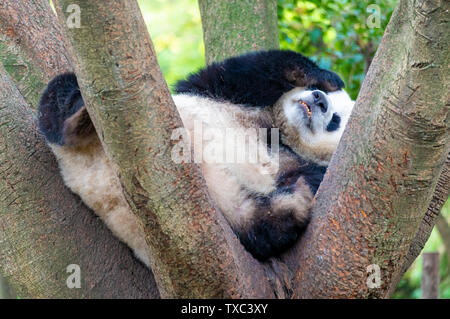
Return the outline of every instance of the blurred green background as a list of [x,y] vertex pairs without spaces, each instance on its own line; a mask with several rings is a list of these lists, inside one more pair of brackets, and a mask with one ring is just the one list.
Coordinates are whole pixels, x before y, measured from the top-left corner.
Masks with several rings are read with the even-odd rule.
[[[282,49],[291,49],[310,57],[322,67],[332,69],[342,77],[352,98],[356,98],[365,74],[396,4],[396,0],[376,1],[318,1],[278,0],[278,13],[280,44]],[[170,87],[204,65],[204,47],[202,37],[201,20],[197,0],[138,0],[158,55],[158,61]],[[424,249],[425,252],[438,251],[441,257],[440,271],[441,281],[441,298],[450,298],[450,267],[443,243],[438,231],[434,229]],[[421,294],[420,286],[422,267],[422,259],[420,255],[405,275],[392,298],[420,298]],[[448,223],[450,220],[450,201],[447,201],[442,212]],[[371,21],[376,27],[367,27]]]

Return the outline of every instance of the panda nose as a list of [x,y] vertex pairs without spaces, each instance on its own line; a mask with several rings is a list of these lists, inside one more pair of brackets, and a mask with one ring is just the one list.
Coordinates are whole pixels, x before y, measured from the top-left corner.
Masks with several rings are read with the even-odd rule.
[[327,112],[328,107],[328,103],[326,98],[325,93],[319,90],[316,90],[312,92],[314,103],[314,105],[319,106],[321,110],[323,113]]

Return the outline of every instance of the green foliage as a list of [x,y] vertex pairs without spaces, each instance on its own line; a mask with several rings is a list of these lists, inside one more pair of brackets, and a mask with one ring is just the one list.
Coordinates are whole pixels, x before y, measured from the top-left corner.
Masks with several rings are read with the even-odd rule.
[[138,0],[139,5],[156,50],[158,61],[169,87],[173,86],[177,80],[183,79],[189,74],[204,66],[204,48],[202,36],[202,30],[200,14],[196,0]]
[[[379,1],[355,1],[343,0],[339,1],[323,0],[311,0],[307,1],[293,0],[278,0],[278,10],[280,43],[281,49],[290,49],[302,53],[318,63],[321,67],[331,69],[340,75],[344,80],[346,87],[352,98],[356,98],[364,77],[365,72],[377,48],[396,3],[396,0]],[[371,27],[374,18],[379,18],[379,27]],[[371,4],[377,5],[378,12],[373,11]]]

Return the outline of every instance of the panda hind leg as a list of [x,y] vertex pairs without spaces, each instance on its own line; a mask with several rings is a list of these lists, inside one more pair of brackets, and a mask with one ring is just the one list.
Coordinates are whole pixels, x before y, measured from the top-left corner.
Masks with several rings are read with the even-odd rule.
[[242,244],[253,256],[259,260],[264,261],[271,257],[278,256],[294,245],[306,228],[309,221],[312,208],[313,195],[304,178],[300,177],[295,184],[285,187],[279,188],[267,197],[257,199],[257,208],[253,218],[245,227],[236,232]]
[[247,229],[237,232],[237,234],[243,246],[257,259],[261,261],[265,261],[271,257],[278,256],[294,244],[297,240],[302,232],[303,228],[297,224],[292,214],[285,214],[281,216],[276,216],[270,215],[268,211],[264,217],[260,217],[254,222]]

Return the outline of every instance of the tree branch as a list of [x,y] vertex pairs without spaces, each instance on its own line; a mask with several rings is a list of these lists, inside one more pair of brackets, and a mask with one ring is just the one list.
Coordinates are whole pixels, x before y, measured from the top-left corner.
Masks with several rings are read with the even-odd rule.
[[279,47],[277,10],[276,1],[272,0],[242,0],[238,1],[230,0],[198,0],[202,19],[205,48],[206,63],[210,64],[215,61],[220,61],[230,57],[257,50],[278,49]]
[[[0,5],[0,60],[15,78],[11,79],[1,65],[0,98],[0,204],[0,271],[16,289],[20,297],[40,297],[147,298],[155,298],[159,295],[151,272],[134,259],[130,251],[113,236],[90,210],[63,185],[56,163],[35,126],[35,120],[28,105],[11,81],[14,80],[27,96],[27,101],[36,105],[40,92],[53,75],[71,69],[55,17],[46,0],[14,1],[5,0]],[[69,289],[66,285],[66,266],[73,262],[81,266],[82,289]]]
[[30,0],[26,1],[4,0],[0,4],[0,60],[7,71],[13,79],[24,98],[32,108],[37,106],[41,93],[47,84],[55,75],[71,70],[70,62],[62,38],[62,34],[55,15],[51,9],[48,0]]
[[[431,201],[426,211],[425,215],[413,240],[405,257],[404,264],[394,280],[390,289],[386,296],[389,297],[395,292],[395,289],[406,271],[407,271],[414,261],[419,255],[426,243],[435,225],[438,221],[438,217],[440,216],[442,208],[449,197],[450,185],[450,154],[449,152],[443,170],[438,181]],[[447,258],[450,258],[449,254]],[[443,238],[445,240],[444,235]]]
[[109,2],[78,0],[59,0],[54,2],[61,22],[66,18],[65,7],[70,4],[80,5],[82,17],[82,27],[70,29],[65,25],[65,30],[75,55],[74,65],[82,92],[92,119],[110,159],[115,166],[123,186],[125,195],[133,211],[142,221],[145,228],[152,267],[162,297],[232,297],[271,296],[272,292],[261,266],[246,253],[224,220],[211,205],[205,191],[205,183],[197,164],[176,165],[171,158],[171,150],[174,143],[171,139],[172,130],[182,125],[157,62],[153,46],[136,1],[128,0]]

